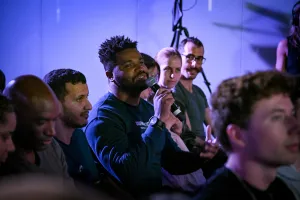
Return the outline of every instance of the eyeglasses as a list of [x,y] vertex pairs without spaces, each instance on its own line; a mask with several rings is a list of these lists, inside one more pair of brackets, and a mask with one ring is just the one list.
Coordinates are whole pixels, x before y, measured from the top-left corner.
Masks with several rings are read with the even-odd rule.
[[207,59],[202,56],[198,56],[196,57],[195,55],[191,54],[186,55],[182,54],[180,54],[186,57],[189,62],[194,60],[199,63],[205,63],[206,60]]

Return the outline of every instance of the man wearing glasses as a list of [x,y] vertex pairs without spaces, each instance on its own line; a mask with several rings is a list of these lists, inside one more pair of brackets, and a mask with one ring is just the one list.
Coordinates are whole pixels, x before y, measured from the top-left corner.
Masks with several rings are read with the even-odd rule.
[[[180,102],[186,109],[191,126],[191,130],[196,140],[194,141],[204,140],[198,144],[206,142],[206,145],[218,150],[218,145],[210,137],[206,137],[206,132],[203,124],[211,126],[210,109],[208,105],[207,99],[202,89],[197,86],[193,84],[193,81],[202,70],[202,65],[205,61],[204,54],[204,47],[201,41],[194,37],[190,37],[181,41],[178,49],[181,54],[182,59],[181,76],[180,80],[173,91],[175,99]],[[206,178],[209,178],[213,172],[224,164],[227,159],[226,155],[221,151],[217,151],[213,158],[208,158],[210,161],[202,169]],[[203,149],[204,152],[209,149]]]
[[181,78],[179,82],[176,86],[174,92],[176,100],[180,101],[185,107],[187,111],[191,126],[192,131],[199,137],[204,140],[206,136],[205,131],[203,124],[204,123],[207,125],[211,125],[210,112],[205,94],[199,87],[193,84],[193,81],[202,70],[202,65],[205,61],[204,54],[204,48],[202,42],[198,39],[194,37],[190,37],[181,41],[178,51],[181,53],[182,59]]

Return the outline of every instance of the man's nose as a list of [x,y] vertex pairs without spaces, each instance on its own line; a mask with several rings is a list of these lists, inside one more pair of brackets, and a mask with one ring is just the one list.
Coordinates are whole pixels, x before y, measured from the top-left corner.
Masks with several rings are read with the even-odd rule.
[[49,121],[49,123],[47,129],[47,133],[46,131],[47,136],[52,137],[54,137],[56,134],[55,125],[55,121]]

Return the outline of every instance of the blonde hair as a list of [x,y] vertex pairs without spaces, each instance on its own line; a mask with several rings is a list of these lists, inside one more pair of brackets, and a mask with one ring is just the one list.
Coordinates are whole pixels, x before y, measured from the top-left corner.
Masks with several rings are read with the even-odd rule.
[[161,60],[164,58],[170,59],[168,58],[175,56],[173,57],[178,57],[181,61],[181,55],[178,50],[172,47],[166,47],[162,49],[156,54],[155,59],[155,60],[160,66],[161,64]]

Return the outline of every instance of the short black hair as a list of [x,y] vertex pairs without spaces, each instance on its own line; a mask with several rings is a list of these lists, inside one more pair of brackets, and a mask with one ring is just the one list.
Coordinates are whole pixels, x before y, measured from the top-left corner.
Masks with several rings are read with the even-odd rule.
[[80,72],[72,69],[58,69],[50,71],[48,74],[45,75],[43,79],[45,83],[47,83],[54,92],[56,95],[58,99],[63,101],[65,96],[67,95],[67,91],[65,85],[67,84],[65,83],[70,83],[74,84],[81,83],[86,84],[86,78],[83,73]]
[[0,95],[0,123],[5,123],[6,121],[5,115],[6,113],[10,113],[14,112],[14,107],[11,101],[5,96],[1,94]]
[[133,41],[127,37],[123,36],[114,36],[112,37],[101,44],[98,53],[98,55],[100,59],[100,61],[104,66],[105,71],[113,72],[112,71],[116,64],[116,54],[126,49],[133,48],[137,49],[137,41]]
[[204,47],[203,43],[196,37],[188,37],[184,39],[180,42],[178,49],[179,52],[182,53],[185,45],[186,45],[186,43],[190,42],[194,44],[198,47]]
[[4,73],[1,69],[0,71],[0,92],[2,92],[4,90],[6,82],[6,78]]

